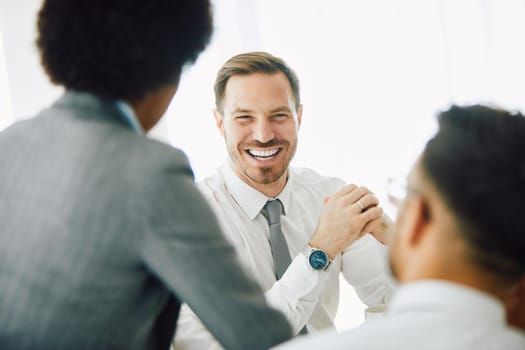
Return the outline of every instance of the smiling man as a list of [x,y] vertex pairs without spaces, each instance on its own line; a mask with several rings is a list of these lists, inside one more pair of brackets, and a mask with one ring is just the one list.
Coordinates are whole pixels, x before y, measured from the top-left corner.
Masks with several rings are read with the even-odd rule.
[[[388,219],[383,216],[376,197],[366,188],[346,184],[340,179],[322,176],[310,169],[290,168],[290,163],[295,154],[302,117],[298,78],[292,69],[282,60],[262,51],[235,55],[222,66],[215,82],[216,107],[214,114],[217,127],[226,142],[229,159],[216,173],[201,184],[201,189],[216,213],[227,237],[236,248],[238,256],[244,266],[263,288],[270,304],[285,314],[297,333],[310,333],[333,327],[339,300],[339,278],[340,272],[355,289],[363,302],[370,305],[387,302],[391,291],[381,258],[381,242],[389,226]],[[183,307],[174,346],[178,349],[210,349],[218,346],[190,310]]]
[[264,73],[255,73],[248,75],[235,75],[229,78],[227,85],[228,97],[222,101],[224,105],[214,110],[217,126],[225,140],[233,169],[238,177],[247,184],[270,197],[276,197],[282,190],[286,183],[288,166],[295,153],[297,145],[297,132],[302,118],[302,106],[296,106],[291,92],[290,85],[285,74],[281,72],[272,74]]

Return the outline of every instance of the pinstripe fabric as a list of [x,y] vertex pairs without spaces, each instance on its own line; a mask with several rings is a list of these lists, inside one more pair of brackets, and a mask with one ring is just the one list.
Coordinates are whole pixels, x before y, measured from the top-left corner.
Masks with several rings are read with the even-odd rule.
[[133,133],[120,118],[115,106],[87,94],[68,92],[51,107],[35,118],[17,123],[0,133],[0,349],[167,349],[174,332],[180,302],[187,302],[222,344],[229,349],[265,349],[291,336],[289,326],[281,315],[268,308],[258,286],[247,278],[238,266],[232,247],[222,238],[215,218],[194,185],[192,172],[185,155],[176,149]]

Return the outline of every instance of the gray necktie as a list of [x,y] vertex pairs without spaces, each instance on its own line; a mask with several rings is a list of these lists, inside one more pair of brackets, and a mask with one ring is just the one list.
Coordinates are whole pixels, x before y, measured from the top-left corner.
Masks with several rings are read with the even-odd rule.
[[[280,279],[290,264],[291,263],[291,259],[287,244],[281,227],[281,223],[282,203],[278,199],[276,200],[268,201],[263,208],[261,212],[268,222],[269,226],[271,248],[275,267],[275,273],[278,280]],[[308,333],[305,325],[299,333],[304,334]]]
[[278,280],[280,279],[290,264],[291,263],[291,259],[286,241],[283,234],[281,226],[281,221],[282,203],[278,199],[276,200],[268,201],[263,208],[262,212],[269,224],[270,240],[271,247],[275,268],[275,273]]

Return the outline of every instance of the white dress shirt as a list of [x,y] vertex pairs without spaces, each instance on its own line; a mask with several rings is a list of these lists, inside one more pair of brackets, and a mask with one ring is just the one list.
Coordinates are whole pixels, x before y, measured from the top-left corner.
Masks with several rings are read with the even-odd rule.
[[[269,228],[266,220],[260,212],[269,198],[244,182],[234,173],[229,164],[224,164],[214,175],[206,179],[200,185],[201,190],[214,210],[226,236],[236,249],[240,260],[250,276],[257,280],[264,290],[269,304],[284,312],[297,334],[306,322],[308,331],[312,333],[319,330],[334,329],[334,321],[339,301],[339,272],[352,285],[363,302],[370,305],[386,302],[392,293],[392,286],[387,276],[383,257],[385,248],[369,234],[357,241],[341,255],[337,256],[326,271],[318,271],[311,269],[305,256],[302,252],[316,228],[325,197],[334,193],[345,185],[341,179],[324,177],[311,170],[294,168],[290,169],[287,184],[277,198],[282,202],[284,213],[281,218],[281,224],[292,258],[292,262],[281,279],[276,281],[274,266],[269,239]],[[176,349],[212,349],[218,346],[193,313],[184,305],[180,315],[174,344]]]
[[277,347],[280,350],[327,349],[337,350],[347,349],[358,350],[401,349],[405,350],[436,349],[459,350],[471,349],[482,350],[525,350],[525,334],[510,327],[506,324],[504,305],[500,301],[492,296],[462,285],[434,280],[426,280],[407,284],[399,288],[392,300],[385,317],[371,319],[357,329],[340,333],[326,332],[310,338],[297,339]]

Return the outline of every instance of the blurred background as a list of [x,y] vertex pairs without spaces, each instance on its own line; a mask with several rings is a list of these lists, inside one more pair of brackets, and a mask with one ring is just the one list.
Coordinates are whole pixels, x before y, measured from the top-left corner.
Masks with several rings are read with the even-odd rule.
[[[292,165],[310,167],[325,175],[337,176],[349,182],[367,186],[377,194],[389,215],[395,217],[395,209],[387,201],[387,183],[389,178],[403,178],[427,140],[436,131],[435,114],[453,103],[489,103],[513,110],[525,110],[525,0],[213,0],[215,29],[211,43],[195,64],[184,72],[179,89],[166,114],[149,136],[183,149],[190,158],[197,180],[209,175],[226,159],[226,151],[215,125],[212,112],[214,106],[213,83],[219,67],[233,55],[251,50],[267,51],[286,60],[298,72],[304,109],[298,149]],[[61,88],[51,85],[42,71],[34,42],[36,14],[43,0],[0,0],[0,130],[17,120],[30,117],[53,102],[62,92]],[[341,306],[336,322],[339,329],[353,328],[364,321],[363,307],[351,288],[343,284]]]

